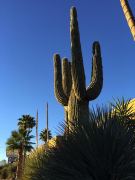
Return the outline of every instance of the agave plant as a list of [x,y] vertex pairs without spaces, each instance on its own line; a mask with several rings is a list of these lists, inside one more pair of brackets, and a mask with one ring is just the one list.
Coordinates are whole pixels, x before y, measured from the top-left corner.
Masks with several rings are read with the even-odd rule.
[[127,119],[120,116],[116,113],[112,114],[111,110],[103,108],[97,108],[97,110],[91,111],[89,121],[81,121],[77,124],[72,125],[73,129],[70,134],[64,136],[61,143],[55,147],[48,150],[43,149],[40,153],[34,152],[32,156],[27,159],[25,169],[24,179],[27,180],[79,180],[128,180],[135,179],[135,125],[133,124],[126,123]]
[[122,118],[124,118],[134,120],[135,118],[135,99],[129,99],[125,100],[123,96],[120,100],[120,98],[116,99],[114,99],[114,103],[111,103],[111,104],[113,108],[113,112]]

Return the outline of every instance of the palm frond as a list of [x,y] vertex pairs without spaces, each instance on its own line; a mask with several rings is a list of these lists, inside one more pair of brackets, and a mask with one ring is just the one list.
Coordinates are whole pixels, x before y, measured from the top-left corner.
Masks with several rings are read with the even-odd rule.
[[[47,129],[46,128],[44,129],[40,132],[40,139],[46,143],[47,141]],[[51,139],[52,137],[51,131],[49,129],[48,131],[48,139]]]

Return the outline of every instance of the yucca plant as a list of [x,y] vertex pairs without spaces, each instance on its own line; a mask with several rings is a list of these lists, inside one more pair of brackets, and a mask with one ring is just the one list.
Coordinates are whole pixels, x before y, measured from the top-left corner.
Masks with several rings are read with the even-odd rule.
[[97,110],[92,110],[88,121],[81,121],[77,124],[72,124],[72,129],[68,135],[64,136],[61,143],[55,147],[48,150],[43,149],[38,154],[36,150],[27,160],[25,168],[24,179],[27,180],[85,180],[131,180],[135,179],[135,127],[134,123],[130,123],[132,120],[127,119],[123,116],[119,116],[117,112],[112,114],[112,111],[106,108],[97,108]]
[[112,109],[113,107],[113,112],[122,118],[130,119],[135,120],[135,99],[129,99],[125,100],[123,96],[120,100],[120,98],[114,99],[114,101],[115,102],[111,103]]

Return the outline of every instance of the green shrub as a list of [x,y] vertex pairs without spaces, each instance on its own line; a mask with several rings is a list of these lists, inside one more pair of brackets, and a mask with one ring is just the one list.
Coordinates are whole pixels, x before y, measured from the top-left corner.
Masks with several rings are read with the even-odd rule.
[[7,164],[1,167],[0,170],[0,179],[11,179],[15,178],[16,172],[16,165],[17,167],[16,163],[12,163],[14,164]]
[[130,119],[126,119],[113,114],[107,110],[98,108],[97,111],[92,111],[90,114],[90,120],[84,123],[82,122],[75,125],[73,123],[73,129],[70,130],[70,134],[66,136],[63,136],[62,143],[55,147],[47,150],[43,149],[37,150],[33,152],[31,156],[27,159],[25,168],[24,179],[27,180],[85,180],[128,180],[135,179],[135,126]]

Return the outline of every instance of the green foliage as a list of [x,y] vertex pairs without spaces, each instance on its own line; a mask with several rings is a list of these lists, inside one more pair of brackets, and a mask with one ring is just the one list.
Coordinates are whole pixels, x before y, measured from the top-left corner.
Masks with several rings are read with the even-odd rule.
[[7,150],[10,150],[19,149],[22,141],[22,134],[18,131],[15,130],[11,132],[11,136],[8,138],[6,143],[7,145]]
[[18,123],[19,129],[23,129],[28,130],[29,128],[29,130],[33,128],[36,124],[34,118],[29,115],[22,115],[22,117],[18,119],[19,122]]
[[16,163],[12,163],[14,164],[7,164],[1,167],[0,168],[0,179],[11,179],[9,178],[14,179],[15,177],[16,171],[16,167],[17,167]]
[[[47,158],[46,160],[47,154],[46,149],[49,148],[45,145],[38,147],[37,149],[33,150],[27,158],[25,164],[24,172],[23,176],[23,180],[33,180],[38,179],[42,178],[40,179],[45,179],[44,174],[43,176],[44,172],[43,174],[44,169],[43,167],[46,163]],[[42,174],[39,173],[39,171],[41,172],[42,170]]]
[[28,152],[32,150],[30,149],[33,149],[32,144],[35,144],[29,140],[33,139],[31,138],[35,138],[33,137],[35,136],[31,135],[32,129],[36,124],[34,118],[29,115],[22,115],[22,117],[18,119],[19,123],[18,121],[19,132],[21,133],[23,146],[24,149],[23,149],[26,154],[27,150]]
[[120,117],[130,119],[134,119],[135,117],[135,113],[134,104],[131,102],[134,102],[135,104],[135,101],[133,101],[130,99],[126,100],[122,97],[121,99],[117,98],[119,99],[114,99],[114,103],[111,103],[111,104],[113,108],[113,112],[116,112],[114,113],[120,116]]
[[11,132],[11,136],[9,137],[6,143],[7,145],[7,150],[13,150],[17,149],[18,150],[23,147],[22,146],[23,144],[23,146],[26,151],[30,151],[33,147],[32,146],[33,143],[30,141],[32,137],[33,138],[35,136],[31,135],[30,136],[30,132],[26,132],[21,129],[20,129],[17,131],[15,130]]
[[96,112],[95,110],[91,111],[89,121],[81,121],[77,124],[73,124],[69,134],[63,137],[62,143],[61,143],[55,147],[48,150],[43,149],[40,152],[34,151],[31,157],[28,158],[26,162],[24,178],[26,180],[66,180],[128,180],[135,179],[135,126],[130,119],[123,116],[119,116],[116,112],[112,114],[112,110],[97,108]]
[[18,126],[18,130],[15,130],[11,132],[11,137],[9,138],[8,139],[6,143],[7,145],[7,149],[11,150],[23,148],[22,147],[23,144],[23,147],[26,152],[31,150],[33,148],[32,145],[33,144],[30,140],[35,136],[31,135],[32,128],[35,126],[35,122],[34,118],[29,115],[22,115],[22,118],[19,118]]
[[31,135],[32,129],[35,125],[35,121],[34,118],[28,115],[23,115],[22,118],[19,119],[18,126],[18,130],[15,130],[11,132],[11,136],[8,139],[6,143],[7,145],[7,150],[18,150],[18,157],[17,161],[18,161],[17,167],[16,178],[20,180],[22,176],[22,174],[23,168],[25,163],[26,153],[31,151],[33,148],[32,144],[35,144],[30,140],[35,136]]
[[[44,142],[46,143],[47,141],[47,129],[46,128],[42,130],[40,134],[40,139]],[[49,129],[48,131],[48,139],[51,139],[52,137],[51,131]]]

